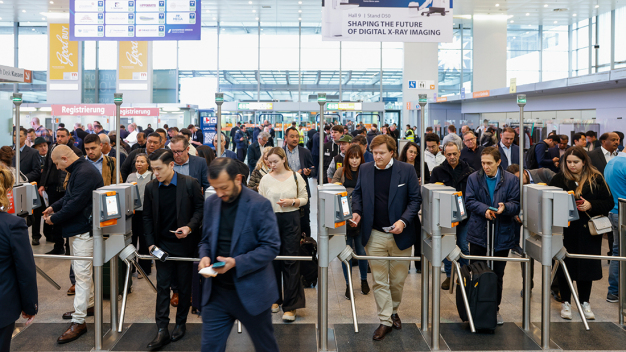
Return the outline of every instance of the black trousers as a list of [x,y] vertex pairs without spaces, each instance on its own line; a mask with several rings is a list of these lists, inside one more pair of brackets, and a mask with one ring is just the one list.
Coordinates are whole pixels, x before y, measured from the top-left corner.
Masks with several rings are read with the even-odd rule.
[[[52,225],[44,224],[44,234],[47,238],[51,238],[54,242],[54,250],[60,250],[64,249],[64,239],[62,235],[62,228],[60,224]],[[64,196],[65,192],[56,192],[56,186],[52,187],[48,187],[46,191],[48,195],[50,205],[61,199]]]
[[247,149],[243,148],[237,148],[237,158],[241,161],[243,162],[245,160],[247,152]]
[[[279,298],[276,304],[282,304],[284,313],[285,312],[305,307],[305,299],[304,288],[301,281],[300,266],[300,261],[275,261],[273,262],[278,288]],[[280,255],[293,256],[299,255],[300,241],[301,235],[299,211],[285,213],[276,213],[277,220],[281,239]]]
[[310,197],[306,205],[302,207],[304,214],[300,219],[301,231],[305,233],[307,237],[311,237],[310,215]]
[[[45,209],[44,205],[40,206],[40,207],[33,209],[33,222],[31,230],[32,230],[32,239],[37,239],[37,240],[41,239],[42,235],[41,230],[41,222],[42,214]],[[48,237],[45,238],[48,240]]]
[[13,330],[14,332],[15,323],[12,323],[4,327],[0,328],[0,351],[3,352],[9,352],[11,343],[12,336]]
[[[560,293],[559,282],[559,272],[563,269],[559,266],[557,270],[557,274],[556,274],[554,279],[551,284],[551,290],[556,293]],[[535,261],[531,259],[530,264],[530,271],[531,289],[535,288],[534,287],[534,269]],[[523,282],[523,284],[525,284],[525,280],[524,263],[520,263]],[[554,260],[552,260],[552,261],[552,266],[556,265]]]
[[[149,251],[147,246],[145,243],[144,230],[143,215],[143,211],[136,211],[132,223],[132,244],[136,247],[139,254],[143,254],[148,255]],[[145,260],[138,260],[139,265],[148,276],[151,272],[151,261]],[[133,266],[133,271],[137,270]]]
[[279,350],[274,333],[271,315],[271,309],[269,308],[257,316],[253,316],[248,313],[244,307],[235,291],[222,288],[213,284],[208,304],[202,308],[202,352],[221,352],[225,351],[228,337],[231,332],[235,319],[239,320],[245,327],[254,345],[256,352],[278,352]]
[[[507,261],[493,261],[493,270],[497,276],[498,295],[497,296],[498,310],[502,299],[503,283],[503,277]],[[483,247],[470,243],[469,246],[470,251],[470,255],[481,256],[487,256],[487,248]],[[493,256],[498,257],[508,257],[509,251],[509,250],[496,251]],[[481,261],[472,260],[470,263],[479,262]]]
[[[562,302],[572,302],[571,297],[572,293],[565,275],[562,270],[557,270],[557,277],[559,277],[559,285]],[[591,292],[592,288],[592,281],[584,281],[576,280],[575,282],[577,287],[578,297],[581,304],[585,302],[589,302]]]
[[190,308],[192,272],[193,266],[193,262],[184,262],[170,261],[162,262],[157,259],[156,263],[157,275],[156,273],[157,282],[157,294],[155,318],[158,328],[167,328],[169,323],[170,307],[170,290],[172,277],[176,277],[178,281],[179,304],[177,308],[176,319],[176,324],[178,325],[186,323]]

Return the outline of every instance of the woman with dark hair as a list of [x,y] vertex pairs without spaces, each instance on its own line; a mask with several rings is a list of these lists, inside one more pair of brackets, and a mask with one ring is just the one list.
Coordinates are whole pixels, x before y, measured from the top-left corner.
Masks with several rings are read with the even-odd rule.
[[[346,151],[342,167],[337,169],[332,179],[332,183],[340,183],[346,188],[350,202],[352,201],[352,193],[356,185],[360,166],[364,163],[364,156],[360,145],[353,145]],[[346,244],[351,246],[355,251],[357,255],[366,255],[365,249],[362,243],[360,222],[356,227],[348,226],[346,229]],[[359,260],[358,262],[361,280],[361,290],[362,294],[367,295],[370,291],[367,279],[367,270],[368,264],[366,260]],[[346,299],[350,299],[347,271],[352,269],[345,266],[342,262],[342,267],[346,284],[346,290],[345,295]]]
[[196,147],[197,152],[197,156],[205,159],[208,167],[215,158],[216,158],[214,150],[210,147],[205,145],[201,145],[201,146]]
[[[136,209],[132,224],[132,243],[137,249],[138,253],[148,255],[149,253],[144,236],[143,209],[145,186],[155,178],[151,170],[147,154],[143,153],[138,153],[135,158],[135,167],[137,171],[128,175],[126,182],[129,183],[136,182],[138,188],[142,206]],[[139,260],[138,263],[146,274],[150,276],[151,272],[152,261],[143,260]],[[138,279],[142,278],[138,273]],[[135,270],[133,266],[133,271]]]
[[[413,165],[418,178],[419,180],[421,176],[420,160],[419,147],[415,142],[407,142],[403,148],[402,152],[400,153],[399,160],[400,161]],[[422,241],[421,230],[421,224],[418,216],[415,218],[417,222],[415,227],[416,233],[416,240],[414,244],[414,256],[421,256],[421,245]],[[421,273],[421,262],[415,260],[414,264],[416,269],[416,273]],[[428,183],[430,182],[430,173],[426,168],[425,177],[425,182]],[[421,179],[420,182],[421,185]]]
[[[602,236],[592,236],[587,225],[589,218],[600,215],[606,216],[614,206],[613,197],[601,173],[594,167],[586,151],[581,147],[570,147],[563,156],[565,162],[561,164],[560,172],[552,178],[550,185],[561,188],[566,191],[573,191],[575,195],[579,219],[571,222],[569,227],[563,228],[563,245],[569,253],[578,254],[601,255]],[[590,308],[589,301],[593,282],[602,279],[602,272],[601,261],[564,258],[572,281],[576,281],[578,294],[586,319],[591,320],[596,319]],[[558,270],[559,280],[559,285],[562,301],[561,318],[572,320],[571,305],[571,291],[562,269]]]

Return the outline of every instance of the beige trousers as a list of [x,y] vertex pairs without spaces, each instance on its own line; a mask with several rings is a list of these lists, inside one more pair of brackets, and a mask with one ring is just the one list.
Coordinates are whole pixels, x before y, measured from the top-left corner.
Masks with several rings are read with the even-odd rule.
[[[371,260],[369,261],[374,282],[373,289],[378,312],[378,316],[381,324],[388,326],[392,326],[391,314],[396,314],[402,298],[403,287],[408,274],[410,262],[405,261]],[[411,256],[411,247],[401,251],[397,246],[394,239],[393,234],[373,230],[365,248],[367,255],[374,256]]]

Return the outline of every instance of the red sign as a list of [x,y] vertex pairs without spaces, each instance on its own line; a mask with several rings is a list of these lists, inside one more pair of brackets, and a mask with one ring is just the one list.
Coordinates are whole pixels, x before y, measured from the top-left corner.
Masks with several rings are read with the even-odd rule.
[[56,116],[115,116],[115,105],[111,104],[69,104],[67,105],[52,105],[52,115]]
[[24,83],[32,83],[32,71],[24,69]]
[[489,90],[485,90],[483,91],[473,92],[473,98],[479,98],[488,97],[490,96],[490,92]]
[[148,116],[146,117],[159,116],[160,114],[160,109],[158,108],[146,108],[133,107],[129,108],[121,108],[120,111],[120,115],[123,116]]
[[436,102],[447,102],[447,97],[437,97]]
[[12,214],[16,213],[15,212],[14,202],[14,198],[13,194],[12,189],[10,189],[7,191],[7,195],[9,200],[9,208],[7,212],[7,213]]

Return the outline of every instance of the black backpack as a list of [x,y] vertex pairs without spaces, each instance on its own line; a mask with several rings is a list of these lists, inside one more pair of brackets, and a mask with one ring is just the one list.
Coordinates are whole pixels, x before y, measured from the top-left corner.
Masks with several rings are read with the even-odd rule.
[[533,144],[528,150],[525,157],[524,162],[524,168],[527,169],[538,169],[539,165],[537,161],[536,156],[535,150],[537,145],[542,143],[542,144],[546,145],[546,152],[549,150],[548,146],[545,142],[541,141],[541,142]]
[[461,320],[465,322],[469,321],[463,299],[460,289],[464,289],[467,295],[474,324],[477,331],[480,330],[493,333],[495,331],[497,323],[497,275],[488,267],[486,263],[481,261],[461,268],[461,275],[460,279],[462,288],[458,286],[459,282],[457,282],[457,290],[456,297],[457,309]]
[[311,256],[313,260],[311,261],[301,261],[300,264],[301,281],[302,281],[304,288],[309,288],[317,286],[318,274],[317,242],[311,237],[303,236],[300,243],[299,256]]

